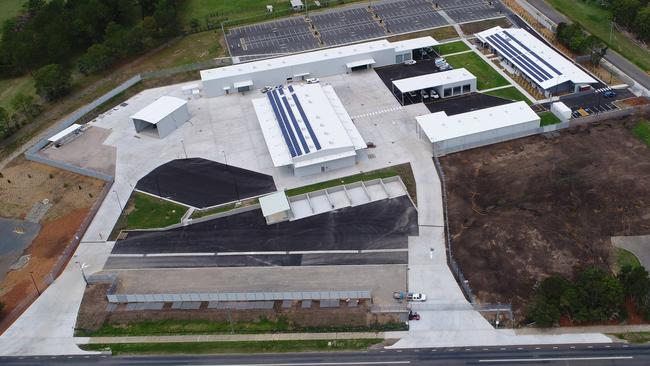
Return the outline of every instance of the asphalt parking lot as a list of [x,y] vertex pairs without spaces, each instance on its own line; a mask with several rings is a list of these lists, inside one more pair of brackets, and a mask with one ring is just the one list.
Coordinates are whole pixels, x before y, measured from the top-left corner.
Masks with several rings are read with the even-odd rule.
[[371,14],[364,8],[353,8],[334,12],[328,12],[320,14],[315,14],[311,16],[311,23],[316,29],[320,33],[320,37],[324,44],[328,46],[337,45],[385,36],[385,31],[380,27],[378,22],[373,19]]
[[231,54],[239,56],[246,55],[256,55],[297,52],[319,47],[317,40],[311,32],[309,25],[301,16],[289,19],[252,25],[248,26],[229,29],[228,33],[226,37]]
[[486,1],[480,0],[458,0],[460,1],[441,2],[443,10],[457,23],[464,23],[503,16],[499,6],[495,4],[489,6]]
[[[435,8],[436,2],[455,22],[465,22],[476,21],[499,16],[499,4],[490,6],[484,0],[440,0],[431,2],[426,0],[397,0],[371,4],[372,11],[379,16],[387,30],[386,31],[367,9],[366,4],[359,4],[348,7],[309,13],[310,20],[305,19],[304,13],[291,18],[229,29],[226,36],[231,56],[242,56],[249,60],[254,55],[266,55],[298,52],[326,46],[331,46],[363,41],[393,34],[411,32],[440,27],[449,23]],[[311,32],[313,30],[317,31],[323,44],[322,46]],[[315,28],[310,29],[309,21]]]
[[496,106],[512,103],[512,101],[507,99],[497,97],[481,93],[475,93],[467,95],[442,99],[435,102],[424,103],[431,113],[443,111],[448,115],[453,115]]
[[[615,90],[616,96],[607,98],[602,94],[609,88],[602,88],[595,91],[593,90],[585,92],[567,95],[560,98],[560,100],[572,110],[572,114],[574,118],[579,118],[583,116],[578,110],[582,109],[585,112],[590,115],[614,110],[619,108],[612,102],[633,97],[635,95],[626,89],[619,89]],[[550,102],[543,105],[546,109],[550,109]]]
[[[267,226],[260,210],[255,210],[201,222],[175,229],[162,231],[129,231],[126,239],[117,241],[111,254],[159,254],[202,253],[229,253],[233,255],[242,254],[257,263],[265,262],[265,252],[289,252],[320,251],[320,253],[299,253],[303,254],[330,254],[321,251],[355,250],[407,249],[409,236],[418,234],[417,213],[407,195],[325,213],[294,221],[289,221]],[[295,260],[295,258],[284,258],[281,260]],[[341,257],[340,261],[346,262],[349,260]],[[308,260],[318,260],[312,257]]]
[[414,65],[397,64],[374,68],[375,71],[384,83],[388,89],[392,91],[392,81],[434,73],[438,71],[436,67],[433,59],[429,59],[425,60],[420,60]]
[[430,1],[424,0],[406,0],[404,1],[383,3],[372,6],[372,10],[382,19],[388,31],[392,33],[401,33],[412,32],[430,28],[440,27],[449,23],[439,14],[433,9]]
[[136,189],[158,196],[167,198],[199,208],[209,207],[224,203],[231,202],[272,192],[277,189],[271,176],[200,158],[191,158],[189,159],[177,159],[156,168],[137,182]]

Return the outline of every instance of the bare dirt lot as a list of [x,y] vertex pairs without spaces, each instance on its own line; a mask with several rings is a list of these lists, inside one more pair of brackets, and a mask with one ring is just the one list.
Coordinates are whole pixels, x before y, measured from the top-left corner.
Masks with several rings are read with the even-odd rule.
[[614,235],[640,235],[650,233],[650,149],[634,137],[630,130],[637,119],[613,120],[584,127],[568,129],[552,138],[535,136],[450,155],[441,159],[446,174],[449,193],[449,214],[454,256],[481,302],[511,302],[520,319],[530,294],[538,280],[550,274],[572,275],[574,269],[592,265],[608,268],[614,259],[610,237]]
[[[28,303],[36,294],[35,286],[32,282],[30,274],[34,276],[34,281],[41,291],[50,283],[48,276],[101,192],[104,182],[47,166],[19,158],[1,171],[0,184],[0,217],[23,219],[35,203],[46,198],[53,204],[41,221],[41,230],[24,253],[31,255],[29,262],[22,268],[9,272],[0,284],[0,301],[6,305],[0,316],[0,321],[14,309]],[[5,321],[0,323],[0,333],[10,324]]]

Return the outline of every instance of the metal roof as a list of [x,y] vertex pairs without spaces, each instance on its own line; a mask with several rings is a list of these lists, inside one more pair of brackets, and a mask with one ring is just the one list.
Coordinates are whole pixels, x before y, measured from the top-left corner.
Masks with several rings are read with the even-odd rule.
[[597,83],[595,79],[562,55],[557,52],[533,35],[523,29],[510,28],[506,30],[498,26],[476,34],[477,38],[497,50],[499,54],[536,83],[546,90],[570,80],[573,84],[584,84]]
[[47,139],[51,142],[56,142],[61,139],[67,136],[76,131],[82,127],[80,124],[72,124],[72,125],[63,130]]
[[425,89],[453,83],[457,83],[467,81],[476,80],[476,77],[464,68],[460,68],[447,71],[439,72],[403,79],[392,81],[393,85],[403,93]]
[[168,96],[162,96],[130,117],[132,119],[142,120],[153,124],[157,123],[178,109],[187,104],[187,101],[182,99]]
[[281,212],[284,212],[290,210],[290,206],[288,200],[284,191],[279,191],[259,198],[259,201],[262,212],[265,217]]
[[266,98],[253,99],[252,102],[273,162],[276,167],[294,164],[298,158],[304,165],[319,159],[328,160],[336,154],[344,153],[348,154],[360,149],[366,148],[366,144],[331,86],[322,86],[318,84],[304,84],[280,88],[266,93]]
[[364,59],[347,63],[346,62],[346,67],[351,68],[357,67],[359,66],[372,65],[376,63],[374,59],[372,58],[366,58],[368,59]]
[[416,117],[416,119],[420,127],[432,143],[488,131],[524,123],[535,121],[539,121],[540,117],[523,101],[519,101],[513,103],[492,107],[455,115],[449,116],[444,112],[438,112]]

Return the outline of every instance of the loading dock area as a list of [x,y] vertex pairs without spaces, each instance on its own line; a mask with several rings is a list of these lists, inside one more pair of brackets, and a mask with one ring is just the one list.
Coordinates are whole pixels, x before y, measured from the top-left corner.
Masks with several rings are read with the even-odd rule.
[[391,88],[392,93],[397,97],[399,102],[404,105],[426,101],[428,99],[434,99],[443,98],[476,92],[476,85],[477,81],[476,77],[464,68],[459,69],[429,74],[414,77],[392,81]]

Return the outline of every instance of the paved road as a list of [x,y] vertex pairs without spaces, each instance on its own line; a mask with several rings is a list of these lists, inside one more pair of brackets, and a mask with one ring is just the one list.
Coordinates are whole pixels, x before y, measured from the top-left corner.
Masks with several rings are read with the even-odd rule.
[[[629,61],[619,54],[612,50],[608,49],[605,59],[646,88],[650,89],[650,75]],[[556,24],[560,22],[565,22],[569,19],[553,8],[543,0],[526,0],[543,14]]]
[[493,348],[484,350],[480,348],[467,350],[463,349],[434,349],[388,350],[361,352],[327,353],[224,355],[188,356],[142,356],[136,357],[82,356],[0,358],[0,363],[7,366],[18,365],[66,365],[75,364],[80,365],[93,364],[98,366],[107,365],[202,365],[259,366],[263,365],[284,366],[339,366],[372,365],[394,366],[407,365],[421,366],[428,365],[563,365],[650,365],[650,347],[621,345],[608,346],[564,346],[528,347],[519,349],[511,347],[507,349]]

